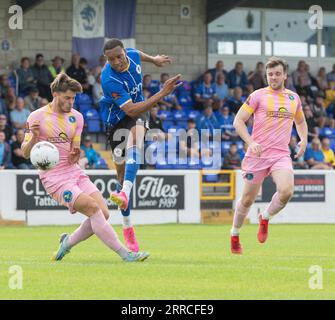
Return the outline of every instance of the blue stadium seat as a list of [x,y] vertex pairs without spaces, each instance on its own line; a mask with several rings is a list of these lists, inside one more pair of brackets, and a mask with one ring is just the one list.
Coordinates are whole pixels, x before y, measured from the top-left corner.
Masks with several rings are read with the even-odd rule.
[[166,120],[170,120],[173,121],[173,113],[172,115],[171,111],[165,110],[159,110],[157,114],[157,115],[162,121]]
[[228,152],[231,144],[233,143],[230,141],[223,141],[221,144],[222,149],[222,153],[224,154]]
[[176,122],[181,121],[187,121],[188,118],[186,113],[184,111],[178,110],[173,112],[173,117]]
[[188,115],[189,119],[194,119],[195,121],[198,116],[199,118],[200,112],[196,110],[191,110],[189,114]]
[[218,182],[219,180],[219,175],[217,174],[205,174],[207,175],[203,175],[203,182]]
[[87,125],[87,132],[90,133],[97,133],[101,132],[101,123],[99,114],[96,109],[91,109],[93,108],[89,109],[88,109],[84,115],[85,121]]
[[320,136],[322,137],[326,137],[330,138],[331,137],[335,137],[335,129],[329,128],[330,127],[325,127],[321,129],[320,132]]
[[98,158],[96,163],[95,164],[95,169],[109,169],[108,166],[108,165],[104,159],[100,157],[101,158]]
[[168,132],[169,129],[175,125],[174,121],[172,120],[164,120],[162,123],[164,131],[167,132]]

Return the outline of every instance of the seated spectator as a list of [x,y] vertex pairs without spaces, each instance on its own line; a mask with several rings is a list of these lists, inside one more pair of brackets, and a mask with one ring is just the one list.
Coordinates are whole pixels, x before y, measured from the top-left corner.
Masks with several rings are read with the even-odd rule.
[[241,169],[241,160],[240,155],[238,152],[237,145],[234,143],[233,142],[230,146],[229,150],[224,157],[224,161],[222,167],[222,169],[229,169],[234,170]]
[[28,115],[29,117],[30,111],[26,108],[25,107],[24,101],[23,99],[19,97],[16,101],[16,108],[12,111],[10,113],[10,118],[12,125],[14,129],[14,132],[19,129],[24,129],[27,121]]
[[[224,63],[222,60],[218,60],[216,63],[216,64],[215,68],[207,70],[206,73],[208,72],[211,73],[212,78],[212,82],[214,83],[216,82],[219,75],[222,74],[224,75],[224,80],[227,85],[228,83],[228,73],[224,68]],[[198,80],[203,81],[203,79],[204,75]]]
[[218,117],[218,118],[222,132],[222,138],[223,140],[234,141],[239,138],[233,125],[234,119],[235,117],[232,113],[231,115],[229,109],[227,106],[223,106],[225,107],[220,108],[220,113]]
[[11,159],[11,150],[10,145],[6,142],[6,138],[5,133],[0,131],[0,170],[6,169],[10,169],[12,168]]
[[215,90],[217,97],[219,100],[219,107],[223,106],[223,105],[228,98],[229,96],[229,90],[228,86],[225,81],[225,76],[223,73],[219,73],[217,76],[215,84]]
[[179,152],[183,154],[185,158],[186,156],[194,160],[199,158],[199,149],[200,151],[199,136],[198,132],[196,129],[196,124],[194,120],[192,119],[188,119],[187,124],[187,137],[186,142],[184,139],[180,139],[179,142]]
[[2,114],[6,116],[8,116],[8,110],[5,102],[0,96],[0,115],[2,115]]
[[101,74],[98,74],[96,78],[96,81],[93,86],[92,93],[94,104],[96,108],[99,108],[99,102],[103,95],[103,92],[101,84],[101,80],[100,78]]
[[19,69],[16,70],[17,76],[18,76],[19,88],[19,93],[23,95],[26,95],[32,87],[36,87],[36,79],[34,78],[34,74],[31,67],[30,66],[30,61],[28,57],[23,57],[21,60],[21,64]]
[[330,169],[333,167],[332,166],[325,162],[325,158],[323,153],[321,150],[321,143],[319,139],[318,138],[314,138],[311,144],[311,148],[307,148],[306,152],[305,153],[305,160],[307,163],[310,169]]
[[324,91],[327,89],[328,89],[329,85],[328,83],[326,71],[325,67],[321,67],[319,70],[316,78],[319,90]]
[[52,99],[50,85],[53,80],[53,78],[47,66],[44,62],[44,57],[41,53],[37,54],[35,59],[35,63],[32,69],[39,93],[40,96],[49,100],[50,102]]
[[247,143],[243,142],[243,149],[239,149],[238,152],[240,156],[241,160],[241,162],[244,158],[247,151],[248,147]]
[[215,86],[212,82],[212,76],[210,72],[206,72],[204,75],[204,80],[197,87],[195,93],[196,108],[201,110],[205,110],[203,109],[208,106],[212,107],[215,101],[217,101],[217,96],[215,90]]
[[[175,92],[172,92],[159,101],[158,104],[161,110],[174,110],[172,109],[180,110],[182,109],[178,102]],[[160,85],[159,90],[163,88],[164,84],[169,78],[169,74],[165,73],[162,73],[161,76]]]
[[291,136],[290,142],[289,145],[290,156],[292,161],[293,167],[295,169],[307,169],[308,167],[308,166],[304,160],[304,156],[298,157],[300,158],[295,158],[299,151],[299,147],[297,143],[297,139],[295,136]]
[[0,97],[6,100],[10,94],[11,89],[12,89],[7,75],[5,74],[4,74],[0,76]]
[[143,77],[143,89],[147,89],[150,93],[150,95],[152,95],[158,92],[160,87],[160,85],[159,81],[153,81],[152,78],[150,74],[145,74]]
[[241,98],[244,102],[245,100],[245,96],[247,97],[255,91],[253,86],[250,82],[249,84],[247,84],[245,89],[243,93],[243,96]]
[[88,160],[88,168],[90,169],[94,169],[96,165],[99,158],[99,154],[94,150],[92,142],[90,136],[86,136],[83,140],[83,144],[81,147],[81,149],[83,149],[85,153],[85,155]]
[[335,167],[335,156],[333,151],[330,147],[330,142],[329,138],[326,138],[326,137],[322,139],[322,144],[321,142],[322,147],[321,149],[323,153],[325,160],[326,163],[333,167]]
[[258,62],[256,65],[256,69],[252,72],[249,74],[248,79],[249,83],[253,85],[254,90],[257,90],[266,86],[265,73],[264,67],[264,63],[262,62]]
[[242,105],[243,105],[244,101],[242,98],[243,91],[242,91],[241,87],[238,86],[234,88],[233,92],[233,96],[228,99],[225,104],[229,108],[230,112],[231,112],[236,115]]
[[289,74],[289,65],[287,65],[287,79],[285,81],[285,88],[294,92],[296,92],[296,89],[294,85],[292,76],[293,75]]
[[52,61],[52,65],[49,66],[49,70],[51,74],[53,79],[60,73],[65,73],[65,69],[63,66],[65,60],[59,56],[55,56],[51,61]]
[[27,95],[24,99],[24,106],[28,108],[30,112],[32,112],[40,108],[40,104],[42,99],[39,95],[39,92],[37,88],[33,88],[29,90],[29,95]]
[[89,87],[88,80],[87,82],[87,77],[85,69],[80,66],[80,55],[78,54],[73,54],[72,57],[72,62],[70,66],[66,69],[66,74],[72,78],[78,81],[81,85],[86,87],[86,91]]
[[332,67],[332,71],[327,74],[327,80],[329,83],[334,82],[335,82],[335,62]]
[[33,169],[33,167],[29,159],[24,158],[23,153],[21,146],[24,140],[25,133],[23,129],[20,129],[16,131],[16,141],[12,143],[11,149],[12,147],[12,162],[16,169]]
[[245,72],[243,70],[243,63],[241,62],[237,62],[234,69],[230,71],[228,75],[229,79],[229,87],[232,89],[238,86],[242,88],[244,90],[248,82],[247,76]]
[[202,116],[201,114],[199,118],[196,127],[201,134],[201,130],[208,130],[209,137],[213,137],[213,130],[216,129],[220,129],[220,124],[213,112],[213,111],[212,107],[207,105],[204,110]]
[[311,96],[312,94],[310,88],[312,84],[312,79],[311,79],[307,69],[306,63],[303,59],[298,62],[297,69],[292,73],[293,83],[294,85],[298,94],[301,95],[307,95]]
[[79,165],[81,169],[86,170],[84,169],[89,169],[89,162],[85,154],[85,152],[82,148],[80,151],[80,157],[78,162],[78,166]]
[[6,138],[6,142],[10,143],[10,140],[13,140],[13,131],[11,127],[7,122],[7,118],[6,115],[2,114],[0,114],[0,132],[3,132],[5,134]]
[[327,116],[327,112],[324,103],[324,95],[322,91],[320,91],[317,95],[315,101],[315,102],[312,106],[312,111],[317,124],[319,128],[327,127],[334,128],[335,126],[335,121]]
[[313,138],[318,138],[319,134],[319,129],[317,123],[314,118],[313,114],[309,105],[305,105],[303,108],[303,110],[308,128],[308,142],[311,142]]

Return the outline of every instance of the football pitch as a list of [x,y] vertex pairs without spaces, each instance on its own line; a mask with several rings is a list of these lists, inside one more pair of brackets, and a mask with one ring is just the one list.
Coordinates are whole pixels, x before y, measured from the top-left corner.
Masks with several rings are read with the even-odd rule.
[[[105,247],[95,236],[73,248],[71,253],[59,262],[50,261],[51,254],[58,246],[59,233],[74,231],[75,226],[55,227],[12,227],[0,228],[0,299],[184,299],[335,299],[335,225],[270,225],[269,240],[264,244],[259,244],[256,237],[257,225],[247,225],[242,229],[241,240],[244,250],[244,256],[233,256],[230,252],[229,233],[230,225],[149,225],[136,227],[137,235],[141,248],[151,253],[151,257],[143,263],[123,263],[118,256]],[[20,266],[22,270],[22,289],[10,289],[11,278],[17,275],[10,271],[13,266]],[[322,270],[322,279],[316,277],[316,269],[310,274],[310,266],[319,266]],[[320,289],[311,289],[309,285],[318,283]],[[121,239],[121,227],[117,225],[116,229]]]

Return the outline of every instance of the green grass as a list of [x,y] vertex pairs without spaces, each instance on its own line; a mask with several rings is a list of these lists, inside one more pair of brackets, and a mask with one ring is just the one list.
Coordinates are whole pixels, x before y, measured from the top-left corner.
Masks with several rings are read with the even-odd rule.
[[[58,237],[60,233],[74,231],[74,226],[58,227],[44,227],[0,228],[0,299],[335,299],[335,225],[271,225],[269,238],[267,244],[259,244],[256,237],[257,225],[247,225],[243,228],[241,238],[244,249],[244,256],[234,256],[230,254],[229,226],[205,225],[153,225],[135,227],[141,248],[151,252],[151,257],[143,263],[128,264],[121,261],[118,256],[105,247],[95,236],[74,248],[71,253],[60,262],[50,262],[51,253],[58,247]],[[9,290],[9,267],[17,264],[23,268],[23,290]],[[320,265],[323,269],[323,290],[311,290],[308,285],[311,275],[308,271],[311,265]],[[121,236],[121,229],[118,225],[117,231]]]

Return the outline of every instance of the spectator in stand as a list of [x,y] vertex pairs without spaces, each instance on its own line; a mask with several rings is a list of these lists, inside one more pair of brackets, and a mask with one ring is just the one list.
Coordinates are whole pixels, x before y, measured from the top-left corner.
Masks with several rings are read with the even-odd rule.
[[[228,85],[228,73],[224,68],[224,63],[222,60],[218,60],[216,63],[216,64],[215,68],[207,70],[206,74],[208,72],[210,73],[212,77],[212,81],[213,83],[217,82],[218,79],[217,79],[219,75],[223,74],[224,76],[224,80]],[[203,78],[199,80],[203,80]]]
[[100,55],[99,60],[99,64],[95,67],[92,69],[92,73],[94,77],[97,77],[100,73],[101,75],[102,70],[104,67],[107,61],[107,59],[105,55]]
[[228,75],[229,79],[229,86],[232,90],[233,89],[238,86],[242,88],[244,90],[246,86],[248,83],[247,75],[246,74],[243,70],[243,63],[241,62],[237,62],[234,69],[230,71]]
[[241,160],[240,155],[238,152],[237,146],[236,143],[232,143],[230,146],[229,151],[225,154],[223,163],[222,168],[223,169],[227,169],[234,170],[241,169]]
[[21,146],[24,140],[25,133],[23,129],[19,129],[16,133],[16,141],[12,143],[11,149],[12,147],[12,162],[16,169],[33,169],[33,167],[29,159],[24,158],[23,153],[22,149],[21,151]]
[[326,137],[322,139],[322,147],[321,149],[325,159],[325,162],[330,166],[334,168],[335,166],[335,157],[334,152],[330,147],[330,139]]
[[101,84],[101,80],[100,78],[101,74],[98,74],[96,78],[96,81],[93,86],[92,93],[94,104],[96,108],[99,108],[99,102],[103,95],[103,92]]
[[313,114],[309,105],[305,105],[303,108],[303,110],[308,128],[308,142],[311,142],[313,138],[318,138],[319,134],[319,129],[315,120]]
[[28,57],[25,57],[21,58],[21,63],[20,68],[16,70],[17,76],[18,74],[19,90],[19,94],[25,95],[28,94],[28,93],[31,88],[36,86],[36,81],[34,77],[34,74],[30,66],[30,61]]
[[199,141],[199,134],[196,128],[196,122],[192,119],[188,119],[187,124],[187,137],[185,142],[185,139],[180,139],[179,142],[179,152],[185,155],[193,160],[199,159],[200,154],[199,153],[200,148]]
[[327,116],[327,112],[324,103],[324,94],[321,90],[317,95],[315,101],[315,102],[312,106],[312,111],[317,124],[319,128],[327,127],[334,128],[335,126],[335,120],[330,118]]
[[210,72],[206,72],[204,75],[204,80],[197,86],[195,94],[196,108],[200,110],[204,110],[204,108],[208,106],[212,107],[215,101],[218,101],[217,96],[215,90],[215,86],[212,82],[212,76]]
[[[176,96],[175,92],[173,92],[168,95],[162,98],[158,103],[158,104],[162,110],[171,110],[175,109],[176,110],[180,110],[182,109],[178,102],[177,96]],[[161,90],[163,88],[164,84],[169,78],[170,77],[169,74],[165,73],[162,73],[160,79],[160,85],[159,90]]]
[[238,135],[233,125],[234,120],[235,116],[232,114],[230,114],[229,107],[225,106],[221,108],[220,109],[220,113],[218,117],[218,121],[219,121],[222,132],[222,139],[228,141],[234,141],[238,139]]
[[319,70],[316,78],[319,90],[323,91],[327,90],[329,86],[327,78],[327,76],[325,67],[321,67]]
[[238,152],[240,155],[241,161],[243,160],[247,151],[248,147],[247,143],[243,142],[243,148],[238,150]]
[[234,88],[233,92],[233,96],[229,98],[225,104],[225,105],[229,107],[230,112],[231,112],[236,115],[242,105],[244,101],[242,98],[243,91],[242,91],[241,87],[238,87],[238,86]]
[[6,138],[5,133],[0,131],[0,170],[6,169],[10,169],[12,168],[11,159],[11,150],[10,145],[6,142]]
[[213,130],[216,129],[220,129],[220,124],[218,120],[214,114],[211,106],[207,105],[204,109],[203,113],[204,114],[199,117],[197,124],[197,129],[201,134],[201,130],[208,130],[209,137],[213,137]]
[[16,108],[12,111],[10,113],[10,117],[11,123],[14,129],[14,132],[19,129],[24,129],[30,112],[27,108],[25,108],[24,100],[23,99],[19,97],[16,101]]
[[264,64],[263,62],[259,62],[256,64],[256,68],[255,71],[251,72],[248,77],[248,79],[249,83],[253,85],[254,90],[256,90],[262,88],[266,86],[265,73],[264,68]]
[[14,88],[11,88],[9,80],[7,75],[5,74],[4,74],[0,76],[0,97],[4,99],[5,101],[11,93],[10,91]]
[[65,60],[59,56],[56,56],[51,60],[52,62],[53,63],[49,66],[49,70],[51,74],[53,79],[60,73],[65,73],[65,69],[63,66]]
[[14,139],[13,135],[13,131],[11,126],[7,123],[7,116],[4,114],[0,114],[0,132],[3,132],[5,134],[6,138],[6,142],[10,143],[9,142]]
[[92,94],[92,90],[93,86],[96,81],[95,77],[93,75],[88,66],[88,62],[86,58],[82,57],[81,56],[79,64],[81,68],[82,68],[85,70],[86,78],[86,83],[85,81],[82,85],[84,92],[90,95]]
[[293,82],[293,79],[291,74],[289,74],[289,67],[287,64],[287,78],[285,82],[285,88],[294,92],[296,92],[296,89]]
[[83,140],[83,144],[81,147],[81,149],[83,149],[85,153],[85,155],[88,160],[88,165],[89,169],[94,169],[97,163],[99,158],[99,154],[94,150],[92,142],[90,136],[86,136]]
[[219,101],[219,107],[223,106],[224,102],[225,103],[229,96],[229,90],[228,86],[225,81],[225,76],[223,73],[219,73],[216,78],[215,87],[215,93],[216,91],[217,98]]
[[43,98],[42,98],[40,102],[40,108],[45,106],[49,104],[49,101],[47,99]]
[[335,84],[335,62],[332,67],[332,71],[327,74],[327,80],[329,83],[334,82]]
[[88,80],[87,82],[87,77],[85,69],[80,66],[80,55],[78,54],[73,54],[72,57],[71,64],[66,70],[66,74],[72,78],[78,81],[83,87],[84,91],[88,89],[89,87]]
[[298,158],[294,157],[298,154],[299,148],[299,147],[297,143],[297,139],[295,136],[291,136],[289,146],[290,155],[294,169],[307,169],[308,167],[308,166],[304,160],[304,156],[302,156]]
[[36,55],[35,59],[35,63],[32,69],[39,93],[40,96],[49,100],[50,102],[52,99],[50,85],[53,80],[53,78],[47,66],[44,62],[44,56],[40,53]]
[[24,98],[24,106],[28,108],[30,112],[32,112],[40,108],[40,104],[42,99],[39,95],[39,92],[37,88],[31,88],[28,95]]
[[300,60],[298,63],[297,69],[292,73],[293,83],[295,87],[298,94],[301,95],[307,95],[312,96],[311,90],[310,87],[312,84],[312,79],[311,79],[307,69],[306,63],[304,60]]
[[307,163],[310,169],[332,169],[332,166],[325,162],[325,158],[323,153],[321,150],[321,143],[319,139],[318,138],[314,138],[311,143],[311,147],[308,147],[305,153],[305,160]]
[[0,115],[4,114],[4,115],[8,116],[8,110],[4,99],[1,98],[1,95],[0,98]]

